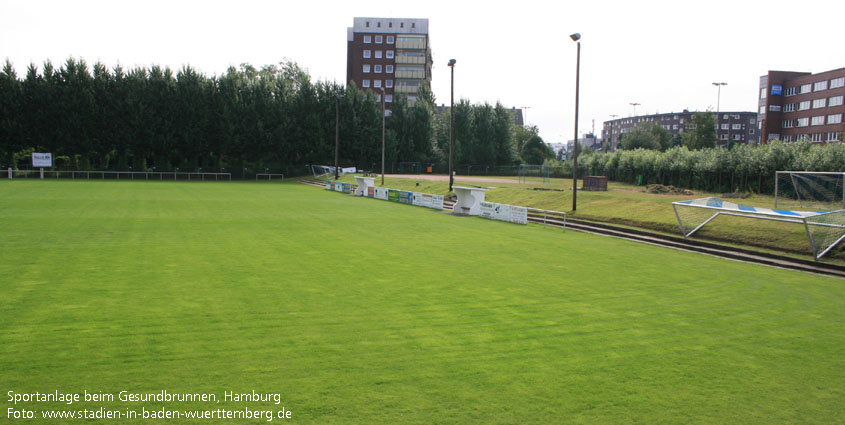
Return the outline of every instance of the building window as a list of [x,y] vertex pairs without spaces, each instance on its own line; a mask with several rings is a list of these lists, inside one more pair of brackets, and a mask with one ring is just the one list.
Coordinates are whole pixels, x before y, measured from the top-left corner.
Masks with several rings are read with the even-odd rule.
[[385,102],[388,103],[392,103],[392,100],[393,96],[391,95],[385,95]]
[[385,87],[388,88],[392,88],[393,86],[393,80],[385,80]]
[[375,68],[374,71],[376,73],[381,73],[382,71],[382,65],[375,65],[374,68]]
[[678,124],[674,124],[673,126],[672,124],[672,129],[674,130],[678,130]]
[[793,120],[789,119],[782,121],[782,128],[793,128]]
[[812,108],[816,109],[817,108],[822,108],[826,106],[826,99],[824,98],[820,98],[822,99],[817,99],[813,100],[812,107]]
[[760,106],[759,109],[759,114],[761,115],[765,114],[766,110],[765,106]]
[[795,109],[795,105],[794,103],[791,103],[784,105],[783,111],[786,112],[793,112]]
[[365,88],[369,88],[370,86],[370,80],[366,79],[362,81],[362,87]]
[[798,109],[799,111],[806,110],[810,108],[810,102],[809,100],[807,101],[803,101],[799,103]]
[[749,130],[749,134],[751,135],[755,134],[755,130],[754,129],[750,129],[752,130]]
[[383,40],[383,37],[380,35],[379,35],[375,37],[375,43],[378,44],[382,44]]
[[788,87],[785,92],[785,96],[794,96],[796,93],[796,87]]
[[752,125],[756,124],[756,119],[754,118],[750,118],[749,120],[749,124]]
[[393,65],[386,65],[386,73],[391,74],[393,73]]
[[797,127],[807,127],[809,124],[809,118],[798,118],[795,122]]
[[838,124],[842,123],[842,114],[834,114],[832,115],[828,115],[827,118],[827,124]]
[[720,125],[721,130],[728,130],[729,128],[729,124],[721,124],[721,127]]
[[726,134],[721,134],[720,136],[720,140],[728,140],[728,135]]
[[845,77],[838,77],[840,78],[832,79],[830,82],[830,87],[831,89],[845,86]]
[[371,50],[364,50],[363,53],[363,57],[366,58],[370,58],[371,56]]
[[377,59],[381,59],[382,57],[383,52],[380,50],[376,50],[375,53],[375,58]]
[[381,80],[374,80],[374,87],[376,88],[380,88],[381,86]]
[[761,88],[760,91],[760,99],[766,99],[767,95],[767,89],[765,88]]
[[387,59],[393,59],[394,57],[394,52],[393,50],[389,50],[385,52],[385,54]]
[[724,114],[723,117],[723,119],[727,120],[728,118],[729,120],[729,116],[728,114]]
[[827,135],[827,141],[838,141],[839,139],[839,133],[835,132],[828,132]]
[[404,22],[403,22],[401,23],[400,24],[400,28],[404,28]]
[[370,65],[368,64],[364,64],[363,67],[363,72],[366,73],[370,73]]
[[811,120],[811,125],[815,126],[819,125],[823,125],[825,121],[825,117],[823,116],[813,116]]
[[812,134],[811,140],[814,142],[819,142],[823,141],[823,134],[821,133],[814,133],[816,134]]
[[803,94],[808,93],[810,92],[812,88],[812,84],[805,84],[800,87],[800,89],[799,94]]
[[828,106],[830,106],[830,107],[843,105],[843,96],[835,96],[829,98]]
[[742,140],[741,139],[741,135],[740,134],[737,134],[733,135],[733,140],[738,141]]
[[828,82],[826,80],[824,81],[816,82],[814,85],[814,91],[819,91],[826,90]]
[[381,22],[377,22],[377,27],[380,28],[381,28]]
[[372,40],[371,36],[364,36],[363,38],[363,42],[367,44],[371,43],[372,41]]
[[411,28],[415,28],[415,23],[412,23],[411,26]]
[[740,124],[732,124],[732,130],[741,130],[742,125]]
[[368,28],[370,27],[370,23],[368,20],[365,25],[367,29]]
[[386,39],[386,43],[389,44],[394,44],[394,36],[387,36]]

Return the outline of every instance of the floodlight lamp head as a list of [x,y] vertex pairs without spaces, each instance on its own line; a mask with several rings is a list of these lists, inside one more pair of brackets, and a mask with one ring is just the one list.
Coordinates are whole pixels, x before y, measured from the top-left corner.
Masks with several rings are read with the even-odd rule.
[[455,65],[456,61],[455,59],[450,59],[448,63],[449,68],[450,67],[453,67]]
[[575,34],[571,34],[570,37],[573,41],[579,41],[581,37],[580,33],[573,33]]

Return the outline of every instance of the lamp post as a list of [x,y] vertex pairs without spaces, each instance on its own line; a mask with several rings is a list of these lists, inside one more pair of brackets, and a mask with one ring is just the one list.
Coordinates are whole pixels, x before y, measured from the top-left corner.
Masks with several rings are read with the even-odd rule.
[[633,115],[636,116],[636,107],[642,104],[635,102],[628,103],[633,106]]
[[[719,113],[720,109],[720,95],[721,87],[728,84],[725,82],[713,82],[712,85],[717,86],[717,100],[716,121],[715,119],[716,125],[716,133],[718,139],[718,135],[720,128],[720,123],[719,125],[720,117]],[[730,133],[730,129],[729,132]]]
[[575,33],[569,36],[577,45],[576,78],[575,112],[575,127],[574,134],[573,157],[573,186],[572,211],[575,212],[577,208],[577,179],[578,167],[577,162],[579,150],[578,147],[578,124],[579,102],[580,63],[580,33]]
[[382,109],[381,113],[382,117],[382,171],[381,186],[384,187],[385,169],[385,97],[386,93],[384,87],[379,87],[382,93],[381,97]]
[[455,59],[449,59],[448,65],[451,70],[451,87],[450,110],[450,139],[449,162],[449,192],[452,192],[453,184],[453,163],[454,141],[454,134],[453,130],[454,122],[454,68],[456,61]]
[[339,179],[338,159],[339,155],[339,96],[335,96],[336,104],[336,116],[335,153],[335,159],[334,163],[335,169],[335,180]]
[[615,119],[620,115],[615,114],[611,114],[610,117],[611,117],[609,133],[608,132],[609,144],[611,146],[606,146],[605,152],[607,152],[609,147],[614,147],[613,146],[613,135],[614,123]]

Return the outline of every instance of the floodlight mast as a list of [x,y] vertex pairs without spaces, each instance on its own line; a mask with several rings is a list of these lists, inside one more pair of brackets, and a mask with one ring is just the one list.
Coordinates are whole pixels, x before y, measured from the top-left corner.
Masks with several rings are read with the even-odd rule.
[[449,163],[449,192],[452,192],[453,182],[453,168],[454,134],[453,130],[454,120],[454,67],[456,63],[456,59],[450,59],[447,66],[449,66],[451,71],[451,87],[450,110],[450,140]]
[[580,33],[575,33],[570,35],[570,37],[577,45],[576,76],[575,114],[573,156],[573,186],[572,211],[575,212],[577,208],[577,193],[578,165],[577,161],[579,152],[578,145],[578,124],[579,102],[580,63]]

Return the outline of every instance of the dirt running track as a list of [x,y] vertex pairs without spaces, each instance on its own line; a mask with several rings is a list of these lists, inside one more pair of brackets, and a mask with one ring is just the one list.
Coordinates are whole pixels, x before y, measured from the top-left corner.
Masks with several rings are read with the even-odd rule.
[[[518,183],[518,180],[514,179],[487,177],[463,176],[455,176],[455,182],[464,181],[487,182],[492,183]],[[448,176],[444,175],[430,175],[426,174],[414,175],[394,175],[387,175],[385,176],[396,178],[401,178],[432,181],[448,181]]]

